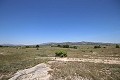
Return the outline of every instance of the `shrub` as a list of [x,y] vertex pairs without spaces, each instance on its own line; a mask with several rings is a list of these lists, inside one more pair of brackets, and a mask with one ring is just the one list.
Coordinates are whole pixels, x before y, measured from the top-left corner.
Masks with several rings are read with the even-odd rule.
[[59,52],[55,52],[55,56],[58,57],[67,57],[67,53],[63,51],[57,51]]
[[101,48],[101,46],[99,44],[98,46],[94,46],[94,48]]
[[3,47],[1,44],[0,47]]
[[69,45],[63,45],[63,48],[69,48]]
[[55,45],[51,45],[51,47],[57,47]]
[[118,44],[116,44],[116,48],[120,48]]
[[90,52],[93,52],[91,49]]
[[73,46],[74,49],[77,49],[77,46]]
[[85,52],[83,49],[82,52]]
[[26,48],[30,48],[30,46],[26,46]]
[[105,48],[107,47],[102,47]]
[[63,47],[61,45],[57,45],[57,47]]

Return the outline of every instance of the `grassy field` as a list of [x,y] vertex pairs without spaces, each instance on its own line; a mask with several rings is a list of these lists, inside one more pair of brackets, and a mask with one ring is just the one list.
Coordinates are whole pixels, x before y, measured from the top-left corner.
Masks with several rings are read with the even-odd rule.
[[56,62],[52,64],[52,69],[54,69],[53,76],[52,74],[53,78],[50,80],[80,80],[78,79],[85,80],[120,80],[120,65],[103,64],[99,63],[93,63],[83,62],[85,63],[81,62]]
[[[100,48],[94,49],[94,46],[92,45],[79,45],[77,49],[69,48],[63,48],[47,46],[40,46],[38,51],[36,48],[24,48],[26,47],[21,48],[11,47],[0,47],[0,79],[2,80],[6,80],[10,78],[13,74],[19,70],[26,69],[24,68],[29,68],[38,64],[41,63],[49,61],[49,58],[47,59],[39,58],[41,57],[54,57],[56,51],[61,51],[59,50],[66,51],[68,56],[68,57],[73,58],[96,58],[115,59],[120,60],[120,48],[115,48],[115,46],[114,45],[110,46],[100,46],[103,48]],[[120,71],[120,65],[114,65],[106,64],[108,65],[102,64],[89,63],[71,62],[66,63],[62,62],[64,63],[54,63],[54,67],[53,65],[52,68],[59,68],[59,70],[55,70],[57,71],[53,73],[54,75],[53,74],[54,79],[63,78],[64,80],[66,76],[68,78],[65,80],[70,80],[69,77],[69,75],[73,76],[78,75],[82,76],[82,77],[91,79],[96,80],[120,80],[120,75],[119,77]],[[105,47],[107,48],[104,48]]]

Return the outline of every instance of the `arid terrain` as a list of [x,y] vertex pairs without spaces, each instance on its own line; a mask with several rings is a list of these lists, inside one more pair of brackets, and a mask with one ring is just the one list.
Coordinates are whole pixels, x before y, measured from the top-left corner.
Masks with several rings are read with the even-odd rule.
[[[52,46],[39,46],[39,47],[38,51],[35,47],[24,47],[26,46],[20,47],[0,47],[0,80],[43,80],[120,80],[120,48],[116,48],[115,45],[111,45],[107,46],[105,45],[101,45],[101,48],[94,48],[95,45],[80,45],[76,47],[78,48],[64,48]],[[60,50],[67,52],[67,57],[55,57],[55,52],[60,51],[62,51]]]

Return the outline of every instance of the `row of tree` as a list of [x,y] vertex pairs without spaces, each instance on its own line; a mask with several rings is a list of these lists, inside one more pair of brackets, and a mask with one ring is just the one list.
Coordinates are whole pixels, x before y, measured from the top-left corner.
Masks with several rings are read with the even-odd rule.
[[[55,47],[68,48],[72,48],[77,49],[77,46],[73,46],[65,45],[59,45],[55,46],[51,46],[51,47]],[[99,44],[98,46],[94,46],[94,48],[101,48],[101,46]],[[120,48],[120,47],[117,43],[115,46],[115,48]],[[39,45],[34,46],[38,49],[37,50],[39,49]],[[0,45],[0,47],[10,47],[8,46],[4,46]],[[30,46],[25,46],[26,48],[30,48]],[[104,48],[106,48],[105,46]]]
[[72,48],[77,49],[77,46],[73,46],[65,45],[57,45],[57,47],[64,48]]
[[[94,46],[94,48],[101,48],[101,46],[99,44],[98,46]],[[117,44],[116,43],[115,48],[120,48],[120,46]],[[107,48],[105,47],[104,47],[102,48]]]

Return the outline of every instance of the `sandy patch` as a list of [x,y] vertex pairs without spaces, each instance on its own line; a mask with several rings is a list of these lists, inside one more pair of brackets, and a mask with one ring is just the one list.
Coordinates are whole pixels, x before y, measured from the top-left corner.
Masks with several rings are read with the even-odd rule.
[[103,59],[93,59],[81,58],[52,58],[55,59],[57,61],[73,61],[86,62],[91,62],[98,63],[111,64],[120,64],[120,61],[118,60],[113,60],[105,59],[107,60]]
[[48,74],[48,70],[49,72],[51,70],[49,66],[50,65],[44,64],[46,63],[43,63],[39,64],[31,68],[23,70],[21,70],[14,74],[14,76],[8,80],[49,80],[50,76],[50,74]]

